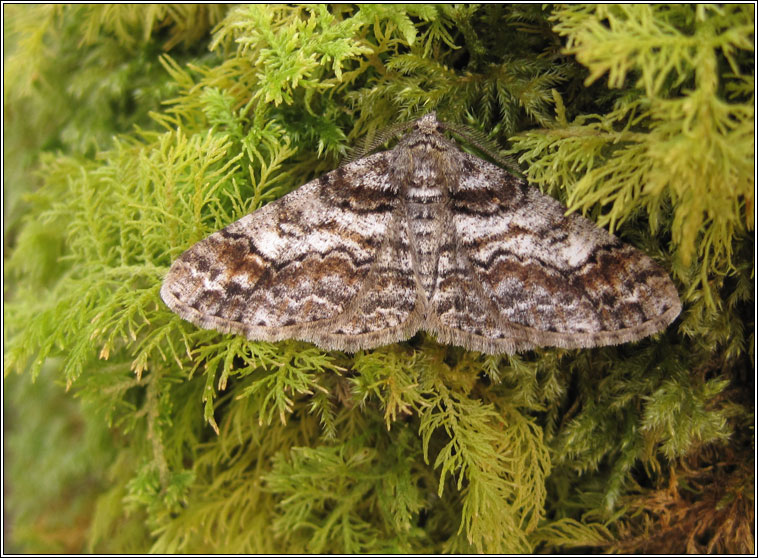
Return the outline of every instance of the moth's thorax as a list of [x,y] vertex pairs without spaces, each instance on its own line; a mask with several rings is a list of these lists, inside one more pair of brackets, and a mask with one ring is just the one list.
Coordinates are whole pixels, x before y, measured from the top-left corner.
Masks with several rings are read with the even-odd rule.
[[462,161],[462,152],[436,129],[425,131],[417,130],[407,136],[393,152],[393,160],[390,166],[394,184],[398,192],[410,202],[418,201],[415,196],[427,196],[436,190],[447,196],[451,188],[455,188],[455,182],[461,173]]

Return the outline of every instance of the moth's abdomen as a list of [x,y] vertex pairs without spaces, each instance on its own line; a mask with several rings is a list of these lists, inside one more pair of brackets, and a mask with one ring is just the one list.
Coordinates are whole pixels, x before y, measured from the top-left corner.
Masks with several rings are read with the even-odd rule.
[[446,197],[435,181],[427,180],[414,180],[407,184],[404,192],[405,212],[411,239],[411,248],[414,252],[416,263],[416,270],[427,300],[431,300],[436,283],[440,244],[445,227]]

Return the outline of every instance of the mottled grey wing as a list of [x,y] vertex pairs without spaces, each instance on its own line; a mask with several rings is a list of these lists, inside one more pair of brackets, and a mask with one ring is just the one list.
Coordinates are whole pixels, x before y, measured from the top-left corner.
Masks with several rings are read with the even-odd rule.
[[447,250],[441,254],[437,288],[432,305],[436,318],[434,329],[440,340],[491,353],[520,351],[538,346],[578,348],[616,344],[636,340],[661,330],[674,320],[681,310],[678,294],[667,273],[646,255],[577,214],[565,215],[566,207],[514,176],[483,160],[463,153],[463,176],[451,195],[450,207],[452,226],[445,244]]
[[329,349],[356,350],[406,338],[417,330],[421,322],[415,278],[409,253],[406,227],[396,219],[397,194],[388,180],[387,154],[379,153],[339,168],[248,215],[191,247],[175,261],[164,281],[161,296],[167,305],[185,319],[203,328],[242,334],[251,339],[274,341],[289,338],[307,340]]

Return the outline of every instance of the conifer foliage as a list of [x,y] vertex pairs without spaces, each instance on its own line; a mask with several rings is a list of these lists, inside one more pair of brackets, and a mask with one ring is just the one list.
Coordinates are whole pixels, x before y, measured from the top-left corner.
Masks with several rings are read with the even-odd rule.
[[[6,491],[13,549],[28,552],[277,552],[382,553],[584,551],[659,552],[753,552],[754,230],[754,23],[752,5],[601,5],[476,5],[6,6],[5,308]],[[589,350],[543,349],[516,355],[489,356],[439,344],[428,336],[356,354],[325,352],[303,342],[264,343],[198,329],[171,313],[159,299],[160,284],[172,260],[191,244],[339,164],[350,146],[384,137],[382,129],[431,109],[447,122],[480,129],[481,139],[511,155],[531,182],[653,256],[671,272],[684,304],[683,315],[664,333],[634,344]]]

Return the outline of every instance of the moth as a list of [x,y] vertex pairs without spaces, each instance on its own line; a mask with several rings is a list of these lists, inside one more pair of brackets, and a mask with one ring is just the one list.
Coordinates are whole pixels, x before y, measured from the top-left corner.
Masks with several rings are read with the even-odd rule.
[[301,339],[323,348],[353,352],[406,340],[422,329],[434,335],[439,341],[490,354],[512,353],[538,347],[588,348],[634,341],[665,329],[682,310],[677,291],[665,270],[646,255],[577,214],[566,215],[566,207],[500,167],[465,152],[444,134],[448,128],[432,112],[412,123],[394,148],[350,162],[244,217],[189,248],[173,263],[162,285],[161,296],[170,309],[199,327],[243,335],[253,340]]

